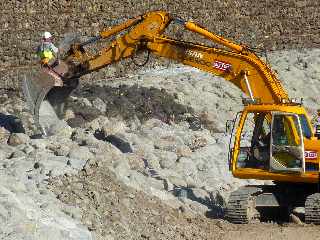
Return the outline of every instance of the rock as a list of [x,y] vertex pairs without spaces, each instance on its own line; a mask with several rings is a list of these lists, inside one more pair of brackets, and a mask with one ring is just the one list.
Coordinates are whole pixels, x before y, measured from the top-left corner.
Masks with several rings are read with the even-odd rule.
[[177,155],[175,153],[166,151],[161,151],[157,150],[159,151],[155,151],[155,154],[159,159],[160,166],[163,168],[170,168],[175,164],[177,159]]
[[72,134],[74,130],[68,125],[66,121],[62,120],[56,123],[50,130],[50,135],[54,135],[53,138],[67,138],[67,139],[71,138]]
[[159,197],[164,200],[171,198],[166,194],[168,193],[161,191],[164,190],[164,185],[162,180],[158,180],[154,178],[148,177],[144,175],[139,172],[134,171],[130,171],[130,173],[126,182],[125,183],[130,186],[134,188],[139,190],[140,189],[145,192],[148,193],[153,193],[151,194]]
[[170,181],[168,182],[171,182],[174,186],[181,187],[187,187],[187,185],[186,181],[182,178],[174,176],[170,176],[166,178]]
[[6,153],[2,151],[0,151],[0,161],[1,161],[7,158]]
[[100,145],[100,141],[92,134],[92,132],[84,130],[85,129],[76,129],[72,135],[72,141],[77,143],[79,145],[84,146],[97,147]]
[[224,122],[219,121],[217,117],[218,113],[215,111],[203,111],[200,115],[199,117],[201,121],[205,128],[209,129],[211,132],[216,133],[222,133],[225,131],[225,127]]
[[305,213],[305,208],[303,207],[295,207],[292,212],[295,214],[299,214],[304,215]]
[[15,150],[15,148],[8,145],[0,145],[0,160],[3,160],[8,158],[12,156],[12,154]]
[[166,191],[170,192],[174,190],[174,185],[169,181],[167,180],[169,179],[164,179],[164,187]]
[[94,107],[103,113],[105,113],[107,107],[104,101],[99,98],[95,98],[92,102],[93,107]]
[[206,191],[202,189],[192,189],[189,194],[188,198],[193,201],[196,201],[204,205],[206,205],[208,206],[212,204],[211,201],[210,194]]
[[145,164],[146,166],[144,167],[147,167],[151,169],[160,169],[159,158],[153,153],[146,153],[143,158],[144,158]]
[[77,98],[77,102],[80,106],[87,107],[92,107],[92,105],[90,101],[86,98]]
[[112,158],[116,159],[122,156],[122,152],[120,150],[110,143],[106,142],[101,142],[97,149],[92,149],[92,151],[96,156],[97,159],[99,155],[99,158],[102,157],[102,159],[106,159],[106,162],[109,162],[110,158],[111,158],[112,161]]
[[39,162],[41,170],[42,172],[43,170],[44,174],[52,176],[58,176],[64,174],[69,169],[66,169],[69,158],[68,158],[61,156],[55,156],[46,154],[42,154],[42,158],[40,155],[39,158]]
[[74,219],[81,220],[81,210],[79,208],[72,206],[64,206],[62,210],[65,213]]
[[194,131],[197,131],[202,129],[202,126],[201,119],[200,119],[197,117],[191,116],[193,117],[189,117],[187,118],[187,122],[188,122],[190,127],[189,128]]
[[157,149],[158,149],[166,151],[175,152],[177,147],[175,143],[175,142],[164,139],[158,139],[154,141],[154,148]]
[[64,120],[66,121],[70,119],[72,119],[76,117],[74,113],[71,109],[67,109],[65,112],[64,116]]
[[[135,153],[143,155],[145,158],[149,158],[148,156],[149,154],[153,154],[154,148],[152,141],[152,139],[146,138],[148,137],[133,134],[133,135],[130,136],[130,141]],[[151,157],[153,157],[152,155]]]
[[83,169],[83,168],[86,164],[88,160],[80,159],[74,159],[72,158],[68,160],[67,164],[76,169],[79,170]]
[[118,119],[110,119],[110,121],[106,123],[102,126],[102,131],[104,132],[105,136],[112,135],[116,135],[120,133],[124,133],[127,129],[127,128],[126,124],[122,121]]
[[10,136],[10,132],[3,127],[0,127],[0,143],[3,144],[7,144],[8,140]]
[[16,146],[21,144],[25,144],[29,142],[30,139],[29,136],[23,133],[12,133],[9,138],[8,140],[8,144],[12,146]]
[[198,165],[197,163],[197,167],[198,171],[207,171],[209,169],[207,164],[202,162],[201,161]]
[[294,215],[295,214],[290,214],[289,217],[291,222],[292,222],[299,225],[303,225],[303,223],[298,216]]
[[90,121],[86,123],[85,122],[85,126],[86,128],[94,131],[103,129],[104,126],[109,124],[110,120],[105,116],[100,116],[96,118],[91,121]]
[[300,219],[304,219],[305,215],[305,207],[295,207],[292,211],[293,215],[294,215]]
[[167,126],[167,124],[160,120],[155,118],[152,118],[148,120],[143,123],[143,127],[149,129],[153,129],[151,128],[157,127],[161,128],[165,126],[166,124]]
[[189,176],[197,173],[197,168],[195,163],[192,159],[183,157],[181,158],[180,158],[175,167],[176,171],[185,176]]
[[108,234],[104,236],[105,240],[114,240],[115,239],[112,235]]
[[30,154],[34,149],[32,146],[28,145],[24,147],[23,152],[27,154]]
[[128,128],[132,131],[137,131],[141,125],[141,122],[137,116],[135,115],[131,121],[129,121],[128,126]]
[[47,145],[48,145],[48,141],[45,139],[31,139],[31,145],[36,149],[42,150],[46,149]]
[[189,146],[189,148],[193,151],[198,149],[207,145],[207,139],[201,136],[195,135],[194,135],[190,142],[188,146]]
[[70,147],[65,145],[61,145],[57,147],[54,150],[55,155],[60,156],[68,156],[68,155],[70,151]]
[[126,154],[126,156],[125,156],[129,164],[131,169],[138,171],[144,171],[145,165],[143,159],[141,159],[141,157],[135,154]]
[[16,178],[8,175],[4,175],[1,170],[0,176],[2,183],[0,189],[0,195],[5,197],[0,197],[0,218],[6,221],[0,227],[1,236],[5,237],[5,239],[38,239],[38,236],[50,240],[57,239],[63,239],[74,240],[78,239],[85,240],[92,240],[91,234],[85,227],[81,225],[79,221],[70,217],[63,213],[61,204],[55,198],[54,194],[41,195],[36,188],[25,188],[35,184],[29,179],[26,185]]
[[125,160],[123,159],[121,159],[113,163],[113,168],[118,177],[119,177],[125,182],[127,182],[127,180],[123,178],[127,178],[130,174],[130,167],[129,163]]
[[199,182],[198,180],[198,182],[190,176],[186,176],[186,179],[185,180],[187,184],[188,188],[195,188],[200,186],[198,185],[203,183],[201,182]]
[[70,152],[68,156],[72,159],[78,159],[86,161],[87,160],[94,158],[94,156],[87,147],[83,146],[74,146],[70,151]]
[[26,156],[25,152],[18,150],[19,151],[15,151],[10,157],[11,158],[18,158]]
[[176,153],[179,158],[182,157],[190,157],[192,153],[191,149],[188,147],[184,145],[183,146],[177,147]]
[[186,205],[188,205],[191,211],[194,215],[198,215],[199,214],[203,215],[207,214],[207,213],[210,209],[211,211],[210,206],[207,205],[202,203],[202,202],[195,201],[188,199],[186,199],[185,202]]

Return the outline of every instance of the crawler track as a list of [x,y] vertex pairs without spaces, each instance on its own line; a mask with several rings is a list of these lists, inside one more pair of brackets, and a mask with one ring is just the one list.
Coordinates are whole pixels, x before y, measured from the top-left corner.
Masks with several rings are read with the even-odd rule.
[[319,225],[320,223],[320,193],[315,193],[307,197],[305,204],[305,222],[307,223],[311,223]]
[[243,224],[250,223],[255,220],[259,219],[259,214],[255,208],[255,195],[261,191],[262,190],[257,187],[253,187],[249,186],[250,187],[243,187],[235,191],[231,194],[228,202],[227,209],[226,217],[229,222],[239,224]]

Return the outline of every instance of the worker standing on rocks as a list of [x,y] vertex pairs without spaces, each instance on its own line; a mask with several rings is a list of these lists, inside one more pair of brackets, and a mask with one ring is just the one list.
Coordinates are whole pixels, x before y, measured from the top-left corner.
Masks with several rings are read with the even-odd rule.
[[61,86],[64,84],[63,83],[60,76],[59,75],[55,70],[54,72],[54,67],[58,65],[59,64],[58,57],[58,53],[59,49],[52,43],[52,36],[50,32],[45,31],[42,35],[41,43],[38,47],[37,50],[37,54],[40,58],[41,60],[40,61],[41,65],[46,72],[54,77],[55,81],[55,86]]
[[58,52],[58,48],[52,43],[52,37],[51,33],[46,31],[42,35],[41,44],[38,46],[37,51],[38,56],[41,58],[41,64],[44,65],[52,65],[56,60]]

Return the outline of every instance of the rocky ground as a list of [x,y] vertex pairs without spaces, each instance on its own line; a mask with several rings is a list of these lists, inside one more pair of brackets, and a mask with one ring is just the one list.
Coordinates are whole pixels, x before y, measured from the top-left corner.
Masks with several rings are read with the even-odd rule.
[[[231,191],[242,185],[258,182],[251,180],[246,181],[233,178],[228,169],[227,157],[229,136],[224,131],[225,120],[233,118],[235,112],[241,109],[241,92],[223,80],[191,68],[172,64],[165,68],[151,70],[142,70],[138,73],[124,78],[110,78],[83,85],[71,97],[68,104],[68,126],[47,138],[39,138],[27,105],[19,92],[2,90],[0,101],[0,176],[0,238],[5,239],[227,239],[297,239],[302,233],[306,239],[314,239],[319,233],[318,227],[290,224],[263,223],[243,226],[233,225],[223,220],[225,202]],[[290,95],[294,97],[304,96],[307,109],[313,114],[319,101],[320,61],[320,49],[276,52],[270,55],[269,59],[278,73]]]

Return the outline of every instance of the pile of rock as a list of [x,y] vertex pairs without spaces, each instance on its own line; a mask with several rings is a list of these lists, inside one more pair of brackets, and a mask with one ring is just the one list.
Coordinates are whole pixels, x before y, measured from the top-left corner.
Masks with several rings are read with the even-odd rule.
[[[202,236],[200,224],[207,221],[202,216],[223,217],[224,205],[229,193],[240,185],[255,183],[255,181],[244,181],[234,178],[228,170],[229,135],[224,133],[224,121],[232,117],[239,110],[242,93],[225,81],[208,74],[189,68],[178,66],[173,68],[144,72],[126,79],[112,79],[112,81],[97,81],[98,86],[86,86],[71,98],[68,113],[70,126],[57,130],[54,135],[46,138],[39,138],[26,104],[19,94],[3,93],[0,99],[0,178],[0,218],[3,223],[0,227],[0,235],[7,239],[17,239],[25,237],[39,239],[43,236],[65,239],[93,239],[92,232],[111,239],[113,235],[120,239],[136,233],[137,237],[151,236],[161,228],[158,221],[168,222],[163,229],[168,239],[177,236],[171,222],[178,224],[179,234],[193,221],[198,225],[192,225],[192,233]],[[283,52],[269,58],[275,62],[292,96],[307,95],[306,101],[311,110],[316,108],[319,82],[319,49],[311,52]],[[182,212],[187,217],[179,224],[179,216]],[[166,220],[159,217],[167,212],[171,218]],[[146,222],[142,220],[146,216],[157,220]],[[141,224],[133,220],[138,213]],[[115,104],[119,98],[127,104]],[[129,216],[132,221],[126,220],[124,216]],[[313,96],[306,94],[313,90]],[[147,226],[150,231],[146,231],[143,225]]]

